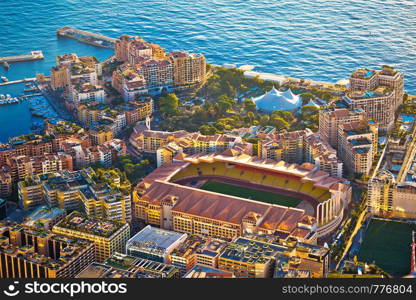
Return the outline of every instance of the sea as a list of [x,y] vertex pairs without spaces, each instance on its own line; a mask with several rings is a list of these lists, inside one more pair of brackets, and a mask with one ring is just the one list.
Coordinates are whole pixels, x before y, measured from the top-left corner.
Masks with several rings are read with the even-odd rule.
[[[19,0],[0,0],[0,56],[27,54],[33,50],[42,50],[46,58],[41,61],[12,64],[11,68],[7,71],[0,67],[0,76],[6,76],[10,81],[35,76],[36,72],[48,74],[57,54],[76,53],[80,56],[93,55],[102,60],[113,54],[112,49],[101,49],[72,40],[56,37],[56,29],[67,25],[117,38],[123,34],[139,35],[152,42],[159,44],[167,50],[183,50],[203,53],[211,64],[246,64],[256,66],[255,71],[333,82],[347,78],[356,67],[376,68],[383,64],[391,65],[405,73],[405,86],[408,93],[416,93],[416,85],[416,1],[394,0],[359,0],[349,1],[321,0],[317,1],[305,0],[151,0],[40,0],[35,1]],[[15,135],[28,133],[33,120],[26,104],[0,105],[0,141],[4,142]],[[0,94],[9,94],[16,96],[22,93],[24,84],[0,87]]]

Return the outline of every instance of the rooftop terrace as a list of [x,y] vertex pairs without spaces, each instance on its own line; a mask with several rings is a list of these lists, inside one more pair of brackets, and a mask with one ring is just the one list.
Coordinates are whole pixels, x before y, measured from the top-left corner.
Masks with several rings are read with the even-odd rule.
[[105,220],[91,217],[87,217],[78,212],[74,211],[64,219],[54,226],[59,228],[63,228],[77,231],[82,232],[89,234],[108,238],[123,226],[123,224],[113,221]]

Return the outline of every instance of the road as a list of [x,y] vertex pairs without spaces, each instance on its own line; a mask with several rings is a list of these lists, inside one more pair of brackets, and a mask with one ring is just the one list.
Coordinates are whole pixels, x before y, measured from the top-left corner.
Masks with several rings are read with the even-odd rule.
[[364,209],[359,216],[355,227],[347,243],[343,253],[339,262],[336,267],[337,270],[342,265],[346,255],[349,251],[355,237],[355,236],[362,226],[366,218],[367,211]]

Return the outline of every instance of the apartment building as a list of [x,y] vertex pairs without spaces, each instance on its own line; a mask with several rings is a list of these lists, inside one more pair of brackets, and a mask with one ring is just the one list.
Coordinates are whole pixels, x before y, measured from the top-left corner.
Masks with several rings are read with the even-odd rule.
[[186,88],[205,81],[206,79],[206,61],[204,55],[194,53],[190,54],[182,51],[170,52],[168,56],[173,64],[173,77],[175,90],[176,89]]
[[173,132],[159,131],[151,130],[148,126],[138,125],[134,128],[134,131],[129,140],[132,145],[140,152],[155,153],[157,160],[157,167],[171,163],[176,155],[182,153],[189,155],[201,153],[210,154],[208,153],[222,152],[228,149],[232,149],[237,148],[249,154],[252,154],[252,145],[243,141],[241,137],[236,135],[228,134],[203,135],[198,132],[194,133],[189,133],[183,130]]
[[10,168],[10,174],[13,181],[16,182],[20,180],[23,180],[28,177],[60,171],[66,170],[73,171],[73,164],[72,157],[67,154],[45,154],[41,156],[33,156],[31,157],[22,155],[20,156],[14,156],[7,159],[7,164]]
[[300,164],[304,162],[309,162],[315,164],[317,168],[328,173],[332,176],[337,177],[342,177],[343,171],[343,164],[338,158],[336,150],[332,148],[329,144],[317,134],[314,133],[309,129],[290,132],[282,131],[268,135],[263,139],[259,140],[258,149],[259,147],[260,156],[264,159],[270,159],[278,161],[285,161],[291,163],[296,163]]
[[53,231],[54,233],[66,235],[75,238],[81,238],[93,242],[95,246],[95,253],[96,261],[102,263],[117,252],[121,253],[125,253],[125,246],[127,241],[130,237],[130,226],[126,223],[123,224],[118,222],[95,218],[87,217],[80,213],[74,211],[64,219],[53,227]]
[[95,250],[94,243],[87,240],[54,233],[40,229],[36,229],[28,226],[15,224],[8,222],[2,222],[0,225],[0,278],[73,278],[91,263],[95,258]]
[[76,108],[83,103],[88,103],[93,102],[104,103],[106,102],[105,91],[101,86],[87,82],[80,82],[74,84],[72,90],[72,100]]
[[128,125],[133,125],[142,120],[152,115],[154,107],[154,103],[153,99],[149,98],[148,98],[136,101],[132,101],[122,107],[125,113],[127,126]]
[[102,73],[102,67],[98,60],[94,57],[89,56],[83,57],[79,57],[75,54],[64,54],[56,57],[56,66],[51,69],[51,86],[53,90],[61,89],[67,92],[71,95],[73,94],[73,82],[86,82],[92,85],[98,85],[98,78]]
[[0,167],[0,197],[8,197],[12,194],[13,182],[12,177],[10,173],[10,168],[7,166],[4,166]]
[[147,83],[144,77],[140,74],[129,64],[122,64],[117,70],[113,72],[112,77],[112,87],[119,92],[122,96],[125,102],[133,101],[139,95],[148,94]]
[[28,177],[23,180],[19,181],[17,185],[18,190],[18,194],[19,204],[20,208],[27,210],[32,209],[38,206],[46,203],[42,185],[49,175],[45,174],[46,175],[36,175]]
[[361,109],[365,112],[367,118],[376,121],[379,125],[381,131],[391,130],[394,124],[395,112],[403,102],[404,88],[404,75],[390,66],[382,66],[382,70],[359,69],[352,74],[350,78],[350,88],[343,100],[349,105],[352,110]]
[[[121,177],[113,172],[108,171],[104,180],[97,177],[95,172],[91,169],[84,169],[80,171],[72,172],[65,171],[47,176],[40,176],[29,178],[24,181],[19,182],[18,186],[19,202],[22,208],[30,208],[40,204],[46,203],[49,207],[57,207],[61,209],[82,211],[89,216],[104,218],[121,222],[126,223],[131,221],[131,204],[130,185],[121,181]],[[114,186],[110,187],[109,181]]]
[[140,63],[135,66],[137,73],[141,75],[144,79],[147,87],[148,93],[153,94],[159,94],[163,91],[172,91],[173,87],[173,67],[169,60],[158,60],[151,58],[144,58]]
[[206,62],[205,58],[202,54],[188,53],[180,51],[172,52],[168,54],[158,45],[147,42],[140,37],[137,37],[124,35],[117,40],[115,46],[115,56],[118,61],[125,62],[113,75],[113,87],[120,92],[125,100],[129,101],[136,96],[144,93],[159,94],[163,91],[169,91],[175,89],[183,89],[191,87],[204,82],[206,78]]
[[369,175],[372,165],[374,157],[377,151],[378,143],[378,124],[373,121],[362,120],[364,121],[355,121],[339,125],[338,142],[338,153],[340,158],[344,163],[347,170],[351,173]]
[[81,122],[87,126],[91,126],[93,124],[98,122],[105,114],[105,110],[106,106],[102,104],[96,103],[90,103],[89,105],[81,104],[77,107],[77,117]]
[[226,241],[212,238],[194,235],[188,235],[187,239],[183,243],[173,250],[168,260],[172,263],[172,265],[179,269],[181,276],[184,276],[188,272],[197,266],[209,268],[217,268],[218,264],[218,260],[222,252],[227,245]]
[[319,111],[319,135],[330,144],[333,148],[338,149],[338,128],[341,124],[350,122],[354,121],[365,120],[365,112],[359,109],[354,111],[346,108],[330,108],[324,109]]
[[381,170],[369,180],[368,185],[367,208],[368,212],[375,216],[378,216],[392,218],[416,218],[416,186],[415,181],[412,175],[414,171],[412,169],[404,181],[398,181],[397,175],[394,174],[387,170]]

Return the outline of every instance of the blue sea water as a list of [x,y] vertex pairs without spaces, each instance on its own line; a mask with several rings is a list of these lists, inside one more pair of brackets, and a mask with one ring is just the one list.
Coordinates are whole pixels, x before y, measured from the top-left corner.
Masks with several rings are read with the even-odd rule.
[[[392,0],[357,0],[353,1],[327,0],[312,1],[308,0],[147,0],[39,0],[35,1],[19,0],[0,0],[0,56],[23,54],[33,50],[42,50],[45,56],[44,61],[14,64],[8,72],[0,68],[0,76],[7,76],[10,80],[33,76],[38,72],[48,74],[57,54],[74,52],[80,55],[96,55],[100,60],[112,55],[112,50],[95,48],[72,40],[58,39],[55,33],[57,28],[68,25],[114,37],[124,34],[137,34],[148,40],[159,44],[167,50],[185,50],[205,53],[209,63],[240,63],[256,65],[256,70],[266,72],[334,82],[346,78],[357,66],[377,67],[383,64],[390,64],[404,72],[406,77],[406,90],[412,93],[416,92],[415,82],[416,78],[416,1]],[[4,107],[0,107],[1,123],[20,128],[20,121],[10,115]],[[0,93],[21,94],[22,85],[0,89]],[[6,125],[0,126],[0,140],[7,139],[11,134]]]

